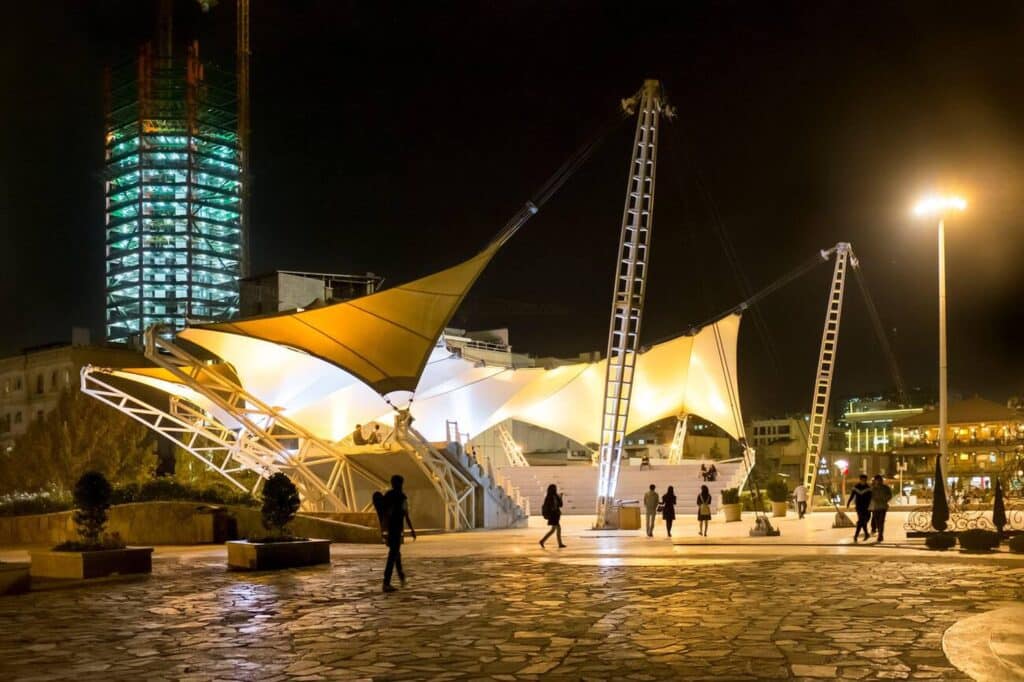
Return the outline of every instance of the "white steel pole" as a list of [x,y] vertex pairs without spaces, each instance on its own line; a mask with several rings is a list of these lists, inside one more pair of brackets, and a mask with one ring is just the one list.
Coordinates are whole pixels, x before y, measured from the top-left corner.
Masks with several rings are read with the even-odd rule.
[[938,268],[939,290],[939,416],[940,469],[945,479],[948,460],[947,411],[948,405],[947,382],[947,342],[946,319],[946,289],[944,219],[940,217],[938,225]]

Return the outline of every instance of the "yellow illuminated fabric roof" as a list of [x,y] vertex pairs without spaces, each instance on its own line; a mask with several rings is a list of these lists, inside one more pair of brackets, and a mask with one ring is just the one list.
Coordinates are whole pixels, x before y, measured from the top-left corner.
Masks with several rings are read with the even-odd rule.
[[256,338],[301,350],[342,368],[383,395],[395,391],[413,391],[441,332],[463,300],[467,292],[502,244],[497,240],[474,257],[448,269],[378,293],[316,309],[232,322],[201,325],[195,329],[224,332]]

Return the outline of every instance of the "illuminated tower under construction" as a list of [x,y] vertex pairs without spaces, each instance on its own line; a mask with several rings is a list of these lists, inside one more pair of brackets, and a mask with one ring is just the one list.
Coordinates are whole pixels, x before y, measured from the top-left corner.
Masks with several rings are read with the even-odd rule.
[[169,2],[164,3],[156,49],[144,45],[136,61],[108,71],[107,89],[105,165],[106,233],[106,336],[109,341],[132,342],[153,324],[165,325],[169,332],[184,328],[186,320],[223,320],[237,315],[239,303],[239,280],[246,269],[243,228],[244,172],[240,139],[235,75],[201,62],[197,41],[181,52],[172,48]]

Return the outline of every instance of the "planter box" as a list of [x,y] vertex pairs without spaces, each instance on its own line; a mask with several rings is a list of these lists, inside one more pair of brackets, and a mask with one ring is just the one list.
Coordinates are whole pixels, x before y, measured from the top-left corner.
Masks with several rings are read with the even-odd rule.
[[742,509],[742,505],[738,503],[734,504],[723,504],[721,508],[724,514],[724,518],[726,522],[736,522],[741,520]]
[[271,543],[253,543],[246,541],[235,541],[227,542],[229,568],[240,570],[269,570],[330,563],[330,540],[311,539],[303,541]]
[[772,501],[773,517],[785,517],[787,514],[788,502],[780,502]]
[[30,586],[29,569],[29,565],[24,563],[4,563],[0,565],[0,595],[17,594],[28,592]]
[[151,573],[153,547],[130,547],[125,549],[103,550],[86,552],[58,551],[31,552],[30,576],[37,577],[64,579],[80,579],[95,578],[116,575]]

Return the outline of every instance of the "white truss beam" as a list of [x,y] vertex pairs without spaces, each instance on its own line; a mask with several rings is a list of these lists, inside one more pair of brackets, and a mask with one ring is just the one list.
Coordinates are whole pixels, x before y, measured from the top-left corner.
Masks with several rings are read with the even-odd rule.
[[514,440],[510,431],[505,421],[497,426],[497,431],[501,445],[508,459],[510,466],[519,467],[526,467],[530,464],[526,459],[520,447]]

